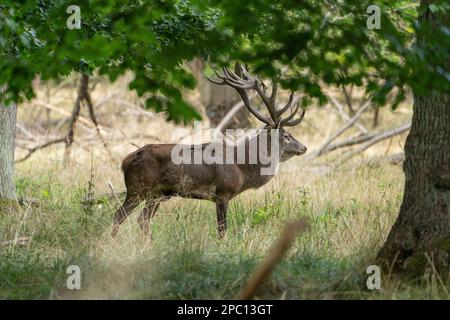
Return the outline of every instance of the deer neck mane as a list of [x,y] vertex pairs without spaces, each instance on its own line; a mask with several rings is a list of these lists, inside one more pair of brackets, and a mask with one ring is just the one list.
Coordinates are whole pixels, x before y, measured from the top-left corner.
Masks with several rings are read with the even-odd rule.
[[[278,165],[279,157],[279,151],[275,158],[270,157],[272,150],[271,135],[270,137],[270,130],[268,134],[261,132],[253,137],[247,138],[235,147],[236,152],[239,152],[239,148],[245,149],[245,164],[238,164],[246,179],[246,188],[257,188],[269,182],[275,174],[276,169],[274,168]],[[257,143],[259,139],[267,139],[266,144]],[[254,146],[257,146],[257,151],[254,150]],[[273,164],[273,158],[277,162]],[[268,170],[273,166],[274,166],[273,170]],[[270,163],[266,162],[270,159]]]

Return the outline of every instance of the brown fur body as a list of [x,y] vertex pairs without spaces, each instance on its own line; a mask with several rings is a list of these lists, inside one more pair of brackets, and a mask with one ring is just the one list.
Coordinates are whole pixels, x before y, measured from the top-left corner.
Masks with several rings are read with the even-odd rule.
[[[249,156],[247,151],[243,165],[237,162],[237,146],[234,147],[234,160],[232,164],[174,164],[171,157],[175,144],[149,144],[128,155],[123,161],[122,166],[127,193],[124,204],[117,211],[115,216],[113,234],[117,234],[117,229],[122,222],[141,201],[146,201],[146,205],[139,219],[140,225],[144,232],[149,232],[149,220],[155,214],[160,202],[174,196],[214,201],[216,204],[219,234],[223,235],[226,228],[226,213],[229,200],[246,190],[253,188],[258,188],[270,181],[273,175],[261,175],[261,168],[265,166],[257,159],[256,164],[249,164]],[[291,143],[283,143],[284,138],[280,138],[281,145],[280,152],[281,162],[295,155],[304,153],[306,148],[286,132],[282,131],[284,136],[289,135]],[[207,148],[210,143],[200,145],[184,146],[188,150],[194,152],[195,148]],[[248,139],[244,142],[247,150],[250,143]],[[223,154],[225,154],[225,146],[223,146]]]
[[[257,77],[253,77],[241,64],[236,64],[235,72],[223,67],[223,75],[216,73],[220,80],[209,80],[219,85],[229,85],[237,90],[249,112],[261,121],[266,124],[265,129],[257,135],[246,139],[234,146],[233,161],[210,161],[217,155],[231,156],[225,143],[216,145],[216,142],[199,145],[187,145],[182,147],[183,156],[193,154],[200,149],[207,151],[212,155],[207,161],[202,157],[197,165],[195,161],[172,161],[172,151],[178,145],[168,144],[153,144],[145,146],[127,156],[122,164],[127,190],[127,196],[122,206],[117,211],[114,218],[113,236],[117,233],[118,227],[124,220],[141,201],[146,201],[146,205],[139,219],[140,226],[146,234],[149,230],[149,220],[155,214],[160,201],[175,196],[190,198],[210,200],[216,202],[216,209],[219,235],[223,236],[226,230],[226,217],[229,200],[242,192],[251,188],[258,188],[265,184],[274,176],[269,174],[276,171],[274,165],[278,165],[278,161],[285,161],[295,155],[300,155],[306,152],[306,147],[283,129],[284,126],[295,126],[301,122],[305,113],[304,109],[299,117],[295,118],[299,109],[300,103],[291,111],[294,100],[293,91],[286,105],[279,110],[276,105],[277,81],[272,81],[272,91],[269,97],[266,93],[267,86]],[[270,118],[259,113],[252,105],[246,90],[255,90],[258,94],[269,112]],[[270,155],[270,161],[276,155],[277,160],[276,164],[272,161],[267,162],[261,157]],[[278,154],[272,154],[271,145],[278,146]],[[290,109],[290,115],[283,119],[281,116]],[[245,156],[241,155],[244,149]]]

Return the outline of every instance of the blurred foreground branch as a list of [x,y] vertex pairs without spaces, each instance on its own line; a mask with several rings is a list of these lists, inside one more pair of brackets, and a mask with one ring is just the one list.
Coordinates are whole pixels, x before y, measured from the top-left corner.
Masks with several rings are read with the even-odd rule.
[[268,254],[251,275],[243,290],[239,295],[237,299],[241,299],[245,300],[252,299],[255,295],[257,291],[270,276],[276,266],[290,247],[298,234],[306,229],[308,225],[307,219],[302,219],[288,222],[280,237],[279,238],[270,250]]

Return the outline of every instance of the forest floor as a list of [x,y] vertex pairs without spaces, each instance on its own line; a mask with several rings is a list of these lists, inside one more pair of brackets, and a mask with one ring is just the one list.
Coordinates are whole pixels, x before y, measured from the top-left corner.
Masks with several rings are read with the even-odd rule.
[[[271,277],[258,292],[257,298],[280,299],[447,299],[449,285],[431,273],[407,283],[382,273],[380,290],[369,290],[366,285],[367,267],[372,264],[378,250],[383,243],[397,215],[402,198],[404,176],[400,165],[382,161],[366,161],[374,156],[401,151],[404,140],[403,134],[400,139],[387,141],[348,162],[337,170],[321,170],[327,159],[311,163],[294,158],[283,164],[278,175],[268,184],[259,190],[249,190],[231,201],[229,212],[229,230],[224,240],[217,239],[215,205],[211,202],[176,198],[162,204],[152,223],[152,240],[144,236],[138,227],[136,217],[140,208],[123,224],[116,239],[110,236],[113,215],[123,197],[124,186],[119,160],[136,148],[109,135],[107,141],[111,146],[124,145],[112,149],[114,161],[110,160],[99,141],[92,140],[90,147],[80,142],[71,149],[71,161],[63,163],[64,147],[56,146],[35,154],[16,168],[16,181],[19,197],[27,200],[16,213],[0,215],[0,299],[234,299],[256,266],[267,253],[289,219],[306,217],[310,227],[298,237]],[[318,141],[331,133],[330,123],[313,110],[304,127],[294,129],[294,135],[312,150],[319,145]],[[132,124],[133,130],[126,130],[126,121],[121,123],[127,135],[132,136],[132,131],[154,135],[167,140],[169,131],[175,129],[153,114]],[[82,277],[80,290],[68,290],[66,284],[69,275],[65,272],[70,265],[79,266]],[[386,115],[383,124],[388,128],[390,122],[400,122],[410,117],[410,111],[406,111],[396,116]],[[22,107],[18,122],[29,121],[27,113]],[[149,136],[140,136],[132,141],[151,142]],[[109,181],[114,187],[118,197],[110,197]],[[104,123],[109,112],[106,108],[100,118]]]

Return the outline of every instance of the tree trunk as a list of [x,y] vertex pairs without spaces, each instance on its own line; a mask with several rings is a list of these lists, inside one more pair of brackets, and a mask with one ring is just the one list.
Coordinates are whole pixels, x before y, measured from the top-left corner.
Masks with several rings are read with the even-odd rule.
[[[448,271],[450,262],[450,93],[432,94],[430,89],[430,95],[425,97],[414,94],[414,100],[412,126],[405,147],[405,160],[404,164],[405,182],[404,196],[399,215],[390,232],[384,245],[378,254],[379,261],[397,271],[408,271],[408,274],[421,274],[433,265],[438,271]],[[437,26],[444,23],[448,24],[449,19],[437,16],[425,9],[420,18],[428,21]],[[429,5],[430,1],[422,0],[421,6]],[[418,41],[422,40],[419,35]]]
[[[199,59],[194,59],[190,64],[192,70],[198,82],[202,103],[205,109],[205,112],[210,121],[212,127],[217,127],[217,126],[235,104],[242,100],[236,90],[228,86],[222,86],[214,84],[207,80],[203,74],[205,66],[205,63]],[[247,109],[243,107],[236,113],[224,129],[231,128],[235,129],[238,128],[248,128],[250,125]]]
[[15,135],[17,109],[15,104],[13,104],[6,106],[0,104],[0,210],[3,206],[3,204],[10,202],[16,202],[16,196],[13,170],[14,168]]

